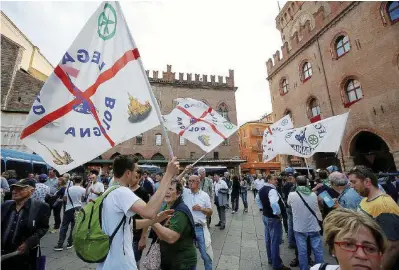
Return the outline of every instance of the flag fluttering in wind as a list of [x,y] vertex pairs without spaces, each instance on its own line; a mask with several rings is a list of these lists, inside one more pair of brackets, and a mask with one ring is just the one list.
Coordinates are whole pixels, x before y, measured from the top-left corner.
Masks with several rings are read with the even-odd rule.
[[277,154],[284,154],[307,158],[318,152],[338,152],[344,132],[349,113],[348,111],[347,113],[325,119],[315,123],[313,123],[303,127],[284,131],[273,136],[273,140],[274,152]]
[[262,143],[263,149],[263,158],[264,162],[267,162],[273,159],[277,155],[274,151],[273,144],[273,136],[271,135],[276,135],[283,131],[293,128],[293,124],[291,119],[289,115],[286,115],[278,121],[274,123],[267,128],[265,130],[263,134],[263,139]]
[[140,59],[139,51],[130,33],[120,6],[119,2],[103,2],[91,17],[76,38],[42,88],[32,107],[21,135],[21,139],[25,145],[41,156],[47,163],[62,173],[67,171],[95,158],[112,147],[159,125],[158,108]]
[[169,131],[173,132],[197,145],[205,151],[209,152],[215,148],[238,130],[237,126],[224,118],[210,107],[203,102],[190,98],[180,98],[176,99],[178,103],[176,107],[170,114],[163,116],[165,126]]

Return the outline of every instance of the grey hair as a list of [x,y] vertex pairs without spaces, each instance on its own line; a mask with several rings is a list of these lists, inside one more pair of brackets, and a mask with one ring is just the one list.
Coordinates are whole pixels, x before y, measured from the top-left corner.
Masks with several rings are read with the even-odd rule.
[[328,178],[332,185],[335,186],[346,186],[348,184],[348,180],[345,175],[339,172],[334,172],[330,174]]
[[199,167],[198,169],[198,173],[206,172],[205,168],[203,167]]
[[304,176],[300,175],[302,176],[298,176],[296,179],[298,187],[299,186],[306,186],[308,182],[308,179]]

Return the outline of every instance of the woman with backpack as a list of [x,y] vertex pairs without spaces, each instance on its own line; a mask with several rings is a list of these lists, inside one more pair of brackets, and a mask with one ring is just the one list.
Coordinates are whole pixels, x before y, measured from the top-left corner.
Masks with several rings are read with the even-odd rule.
[[151,252],[151,248],[157,248],[157,242],[159,242],[160,250],[161,270],[189,270],[196,269],[197,259],[197,254],[194,244],[195,234],[194,221],[190,210],[184,203],[182,198],[183,190],[182,184],[178,180],[173,180],[165,196],[166,208],[175,210],[173,216],[163,225],[158,223],[151,225],[158,237],[158,240],[154,239],[149,250],[148,257],[144,259],[144,264],[147,260],[149,262],[158,259],[150,256],[155,256],[156,252]]

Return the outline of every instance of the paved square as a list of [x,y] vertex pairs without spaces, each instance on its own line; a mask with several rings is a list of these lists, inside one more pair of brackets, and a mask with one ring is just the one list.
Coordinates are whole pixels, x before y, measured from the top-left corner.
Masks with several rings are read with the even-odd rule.
[[[240,210],[236,213],[231,215],[231,210],[227,211],[226,216],[227,222],[225,230],[222,231],[214,225],[218,222],[217,211],[214,210],[210,232],[212,236],[212,245],[214,253],[214,269],[226,269],[230,270],[243,269],[247,270],[264,269],[272,270],[272,266],[268,265],[264,239],[264,229],[261,217],[262,216],[255,203],[252,192],[248,192],[248,199],[249,209],[248,213],[243,213],[243,208],[242,201],[240,201]],[[58,234],[48,233],[42,240],[42,251],[47,257],[47,270],[66,269],[64,270],[87,269],[95,269],[97,264],[88,264],[80,260],[75,254],[74,249],[61,251],[62,252],[52,251],[58,239]],[[284,232],[284,242],[281,246],[281,257],[285,265],[289,266],[289,262],[294,258],[294,251],[289,249],[286,239],[286,235]],[[204,269],[203,262],[198,251],[198,260],[197,269],[200,270]],[[325,260],[330,263],[334,263],[334,259],[329,256],[325,248]],[[55,221],[51,217],[51,225]],[[296,267],[291,269],[300,269]]]

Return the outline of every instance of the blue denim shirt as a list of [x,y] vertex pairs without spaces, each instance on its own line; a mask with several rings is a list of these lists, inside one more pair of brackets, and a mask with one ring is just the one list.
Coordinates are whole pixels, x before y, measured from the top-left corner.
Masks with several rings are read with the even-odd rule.
[[340,195],[338,198],[338,203],[344,208],[355,210],[357,209],[362,199],[362,198],[353,188],[349,187],[347,187]]

